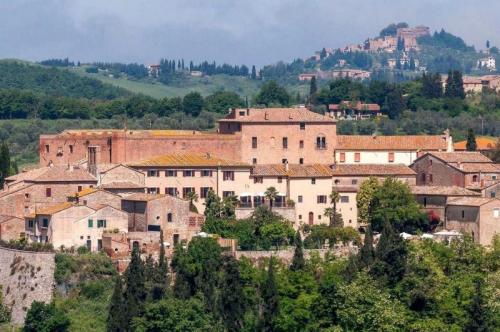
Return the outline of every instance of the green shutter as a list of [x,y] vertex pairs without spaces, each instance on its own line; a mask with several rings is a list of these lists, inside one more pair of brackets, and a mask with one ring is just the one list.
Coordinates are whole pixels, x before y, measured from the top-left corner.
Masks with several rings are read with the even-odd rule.
[[88,228],[93,228],[93,220],[92,219],[88,219]]

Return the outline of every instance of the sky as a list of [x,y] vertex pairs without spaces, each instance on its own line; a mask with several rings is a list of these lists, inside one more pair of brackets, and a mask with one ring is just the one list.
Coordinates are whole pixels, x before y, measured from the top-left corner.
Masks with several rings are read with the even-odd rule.
[[461,37],[469,44],[483,49],[487,39],[494,45],[500,46],[500,0],[308,0],[67,0],[0,0],[0,58],[16,58],[37,61],[49,58],[66,58],[81,62],[99,61],[136,62],[147,64],[157,63],[161,58],[192,60],[196,62],[203,60],[261,66],[282,60],[287,61],[308,56],[324,47],[340,47],[347,44],[363,42],[367,37],[376,36],[381,29],[390,23],[403,21],[412,25],[427,25],[433,30],[444,29]]

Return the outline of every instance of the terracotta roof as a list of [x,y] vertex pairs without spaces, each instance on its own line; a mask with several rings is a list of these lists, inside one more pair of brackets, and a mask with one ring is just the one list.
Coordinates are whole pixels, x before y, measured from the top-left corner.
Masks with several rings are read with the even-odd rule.
[[403,164],[333,164],[332,167],[333,176],[356,175],[360,175],[375,176],[380,175],[384,176],[393,175],[406,175],[413,176],[417,173],[414,170]]
[[17,175],[12,176],[8,179],[15,181],[40,182],[97,182],[97,179],[86,170],[78,167],[70,168],[67,166],[52,166],[50,167],[44,167],[26,172],[21,173]]
[[[221,122],[298,122],[336,122],[335,118],[310,111],[306,108],[266,108],[260,109],[252,108],[248,110],[248,116],[247,114],[247,109],[240,109],[232,110],[229,115],[218,121]],[[244,112],[245,116],[240,116],[238,112]]]
[[66,202],[51,206],[46,206],[38,208],[36,208],[35,213],[37,215],[52,215],[59,212],[67,209],[76,205],[70,202]]
[[500,185],[500,180],[491,180],[483,181],[483,180],[478,182],[474,182],[468,185],[466,188],[470,190],[482,190],[496,185]]
[[268,164],[266,165],[257,165],[253,167],[252,172],[252,176],[271,176],[269,177],[280,176],[294,178],[301,178],[324,177],[332,177],[332,171],[328,165],[324,164],[311,164],[307,165],[295,164],[289,164],[287,171],[285,164]]
[[140,193],[136,193],[123,198],[122,199],[122,200],[129,201],[142,201],[146,202],[151,201],[158,199],[163,198],[167,195],[159,194],[154,194]]
[[411,186],[410,188],[412,193],[416,195],[442,196],[478,196],[481,194],[476,192],[466,189],[462,187],[454,186]]
[[443,161],[447,163],[492,163],[492,161],[480,152],[475,152],[461,151],[459,152],[430,152],[428,153]]
[[456,168],[465,173],[476,173],[480,172],[487,173],[500,173],[500,168],[497,164],[480,162],[476,163],[472,163],[450,163],[448,164]]
[[500,200],[496,198],[473,197],[472,197],[461,197],[449,201],[446,205],[459,206],[473,206],[478,207],[490,202],[494,200],[497,200],[500,204]]
[[358,135],[337,135],[337,146],[336,150],[401,150],[406,151],[427,150],[447,150],[447,143],[444,135],[440,135],[398,136],[370,136],[366,135],[362,136]]
[[215,167],[219,166],[226,167],[250,167],[250,165],[239,161],[237,161],[219,158],[210,154],[184,153],[177,153],[173,154],[167,154],[144,160],[131,163],[128,166],[135,167]]
[[70,196],[68,197],[77,197],[75,196],[81,197],[94,193],[100,190],[101,189],[93,188],[86,188],[78,192],[73,194]]
[[[497,139],[488,137],[476,137],[477,150],[494,150],[496,146],[497,142]],[[465,139],[464,141],[460,141],[455,143],[453,148],[457,151],[465,151],[467,142]]]
[[205,137],[216,136],[220,139],[229,138],[233,138],[234,135],[221,134],[214,132],[202,132],[194,130],[133,130],[113,129],[80,129],[76,130],[66,130],[58,134],[52,135],[42,135],[42,137],[63,137],[80,138],[87,137],[91,138],[112,137],[121,136],[119,137],[127,136],[127,138],[143,138],[166,137],[175,137],[180,136],[184,137],[201,136],[207,136]]
[[117,182],[112,182],[104,184],[102,184],[102,188],[109,189],[136,189],[145,188],[145,187],[129,181],[121,181]]
[[360,111],[368,111],[379,112],[381,108],[378,104],[368,104],[362,103],[358,101],[353,104],[352,102],[348,101],[343,101],[339,104],[330,104],[328,107],[329,110],[337,110],[341,108],[341,106],[342,106],[348,109],[354,109]]

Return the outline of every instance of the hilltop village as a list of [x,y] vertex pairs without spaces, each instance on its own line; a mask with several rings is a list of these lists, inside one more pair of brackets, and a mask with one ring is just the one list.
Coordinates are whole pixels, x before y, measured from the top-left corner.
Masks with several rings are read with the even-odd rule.
[[[500,232],[500,167],[481,153],[456,150],[449,132],[434,136],[337,136],[334,112],[321,115],[303,108],[231,109],[228,115],[222,119],[216,132],[172,130],[66,130],[58,134],[40,136],[40,166],[7,178],[4,189],[0,194],[0,236],[3,241],[25,239],[30,242],[50,243],[57,250],[84,246],[93,251],[106,251],[118,266],[128,258],[133,247],[138,246],[145,252],[157,254],[159,249],[159,234],[162,229],[169,250],[177,244],[187,242],[200,232],[205,219],[204,212],[206,199],[211,193],[223,198],[233,197],[236,202],[236,219],[246,218],[259,206],[270,206],[274,212],[289,220],[297,230],[304,225],[329,224],[324,210],[329,207],[331,192],[339,193],[335,208],[342,216],[343,224],[362,232],[366,225],[358,220],[357,193],[361,184],[371,177],[382,179],[390,177],[409,185],[414,196],[436,225],[435,231],[453,231],[470,233],[479,244],[489,245],[495,234]],[[229,241],[229,246],[235,249],[239,244]]]

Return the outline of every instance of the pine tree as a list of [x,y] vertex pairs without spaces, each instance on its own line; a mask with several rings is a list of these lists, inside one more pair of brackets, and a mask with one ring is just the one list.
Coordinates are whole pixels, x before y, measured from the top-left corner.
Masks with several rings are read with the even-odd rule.
[[487,316],[487,311],[485,307],[483,292],[483,285],[481,280],[475,280],[475,290],[471,305],[469,307],[469,320],[464,330],[466,332],[485,332],[492,331],[489,326]]
[[126,315],[129,325],[133,318],[139,316],[142,311],[143,305],[146,298],[145,284],[144,269],[144,265],[140,257],[139,249],[133,248],[131,260],[125,274],[125,285],[126,289],[124,299]]
[[165,251],[164,240],[163,230],[160,230],[160,250],[158,264],[158,277],[157,282],[163,283],[166,285],[168,282],[168,264]]
[[270,331],[274,331],[275,321],[279,311],[279,304],[278,291],[274,273],[274,267],[273,260],[272,256],[269,260],[269,264],[266,278],[261,288],[261,296],[262,300],[261,309],[261,313],[260,330],[265,332]]
[[295,247],[294,255],[292,261],[290,268],[292,271],[296,271],[301,270],[305,267],[305,263],[303,251],[303,243],[300,232],[301,231],[297,230],[294,241]]
[[119,332],[126,331],[128,326],[128,321],[127,314],[124,302],[123,293],[123,287],[122,276],[117,276],[115,283],[115,287],[110,301],[109,310],[107,321],[107,325],[106,330],[109,332]]
[[488,39],[486,42],[486,48],[489,49],[490,47],[490,42]]
[[312,104],[315,104],[315,102],[317,91],[317,85],[316,78],[314,75],[311,79],[310,84],[309,98],[309,102]]
[[5,142],[4,141],[0,147],[0,189],[3,188],[4,183],[6,178],[9,176],[10,172],[11,165],[9,148]]
[[251,74],[251,79],[254,80],[257,78],[256,68],[255,65],[252,65]]
[[454,96],[460,98],[460,99],[464,99],[465,97],[465,93],[463,85],[463,80],[462,73],[459,71],[454,71],[453,74],[453,78],[455,90]]
[[359,260],[361,267],[370,267],[374,261],[375,253],[373,246],[373,234],[371,228],[371,226],[368,226],[366,230],[364,242],[359,254]]
[[447,97],[455,97],[455,93],[456,89],[455,86],[455,82],[453,78],[453,73],[451,70],[448,72],[448,76],[446,82],[446,86],[444,96]]
[[469,151],[476,151],[477,147],[476,139],[475,136],[474,132],[472,128],[469,128],[468,131],[467,135],[466,150]]
[[222,268],[222,277],[220,282],[219,311],[221,317],[228,331],[240,331],[243,326],[243,319],[245,314],[246,304],[245,296],[243,292],[242,280],[240,275],[238,262],[233,256],[225,256]]

